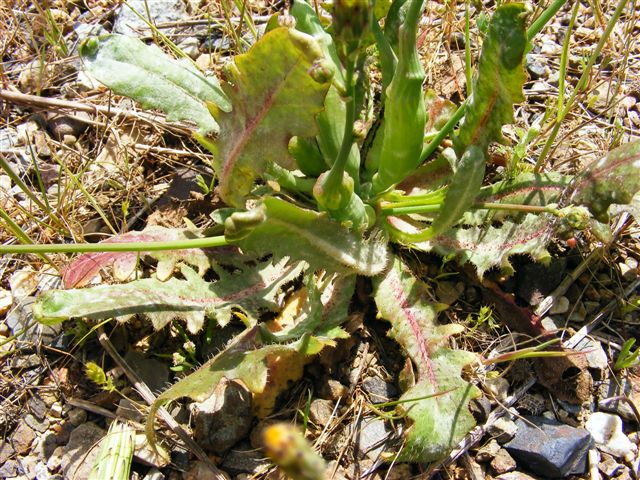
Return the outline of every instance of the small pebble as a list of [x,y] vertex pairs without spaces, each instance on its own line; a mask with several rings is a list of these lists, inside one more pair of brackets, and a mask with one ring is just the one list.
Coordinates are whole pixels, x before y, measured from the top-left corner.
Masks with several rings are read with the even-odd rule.
[[493,459],[490,464],[494,471],[498,474],[502,474],[510,472],[516,469],[517,465],[516,462],[506,450],[501,448]]
[[502,444],[507,442],[511,440],[515,435],[518,429],[517,425],[512,420],[502,417],[492,424],[487,428],[487,434],[492,437],[495,438],[498,443]]
[[554,304],[549,311],[549,315],[558,315],[566,313],[570,307],[570,303],[568,298],[564,296],[560,296]]

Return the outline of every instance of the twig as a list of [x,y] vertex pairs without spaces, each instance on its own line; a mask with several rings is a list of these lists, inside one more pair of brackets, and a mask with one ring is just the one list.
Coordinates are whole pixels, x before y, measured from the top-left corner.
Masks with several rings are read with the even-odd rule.
[[[110,341],[103,328],[99,326],[98,331],[98,340],[102,346],[124,372],[129,380],[148,405],[152,405],[156,401],[156,397],[149,388],[131,368],[120,355]],[[216,479],[223,480],[227,479],[222,473],[212,462],[198,444],[197,445],[186,431],[178,424],[164,407],[158,408],[158,414],[166,424],[185,444],[196,456],[200,460],[206,464],[213,473]]]
[[159,114],[151,115],[152,114],[133,112],[108,106],[90,104],[74,101],[64,100],[20,93],[5,89],[0,89],[0,100],[25,105],[52,110],[70,110],[96,114],[99,113],[111,117],[122,117],[128,119],[143,121],[155,126],[159,125],[163,128],[177,134],[190,134],[190,129],[176,124],[169,124],[164,122],[165,117]]

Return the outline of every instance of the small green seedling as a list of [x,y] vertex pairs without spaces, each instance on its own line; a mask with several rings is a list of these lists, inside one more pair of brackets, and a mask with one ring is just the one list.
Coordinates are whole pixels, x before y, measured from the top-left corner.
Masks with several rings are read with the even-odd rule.
[[623,345],[621,350],[614,364],[613,369],[614,371],[618,372],[624,369],[636,367],[636,366],[640,365],[640,348],[636,348],[635,352],[631,352],[636,340],[635,338],[629,338]]

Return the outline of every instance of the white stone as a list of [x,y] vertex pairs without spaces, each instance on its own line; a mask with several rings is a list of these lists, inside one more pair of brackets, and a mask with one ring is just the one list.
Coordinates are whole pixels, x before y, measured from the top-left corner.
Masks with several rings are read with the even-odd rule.
[[623,424],[622,420],[619,416],[600,412],[595,412],[590,417],[585,426],[592,436],[598,447],[602,451],[617,457],[625,457],[632,454],[637,450],[637,446],[632,443],[623,431]]
[[13,273],[8,281],[14,298],[22,298],[31,295],[36,289],[38,284],[38,280],[36,272],[32,270],[28,270],[18,270]]

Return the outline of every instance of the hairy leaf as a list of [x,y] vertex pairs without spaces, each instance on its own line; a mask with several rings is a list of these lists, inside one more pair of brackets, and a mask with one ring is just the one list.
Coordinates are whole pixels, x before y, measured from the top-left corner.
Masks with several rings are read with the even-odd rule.
[[634,196],[640,189],[640,141],[635,141],[621,146],[611,151],[603,158],[593,164],[578,177],[575,191],[572,199],[572,203],[581,204],[587,206],[597,219],[603,222],[608,222],[608,215],[607,210],[611,204],[628,204],[632,202]]
[[[311,295],[299,318],[290,330],[273,334],[258,326],[245,331],[232,345],[191,374],[178,382],[160,396],[152,407],[147,423],[147,435],[152,443],[154,438],[153,423],[155,413],[158,408],[169,401],[184,397],[188,397],[196,401],[203,401],[211,396],[217,384],[223,378],[241,380],[254,395],[254,412],[262,416],[268,414],[276,397],[287,385],[289,381],[299,379],[302,375],[304,365],[326,346],[334,344],[334,339],[344,337],[344,332],[336,326],[346,320],[349,300],[353,292],[353,277],[342,278],[338,277],[322,283],[320,290],[316,290],[315,283],[308,285]],[[306,322],[309,317],[321,319],[313,325],[307,323],[303,331],[299,331],[300,336],[291,341],[292,329],[301,322]],[[339,287],[346,287],[347,294]]]
[[[505,221],[501,226],[475,227],[466,228],[458,226],[427,241],[411,244],[410,247],[427,252],[433,252],[444,256],[455,255],[458,261],[462,265],[468,262],[472,263],[477,269],[478,275],[481,279],[486,271],[494,267],[500,267],[506,274],[513,271],[508,258],[514,254],[528,254],[536,261],[546,262],[551,258],[546,248],[554,232],[554,221],[549,215],[537,215],[527,214],[520,223]],[[415,224],[397,217],[389,217],[388,221],[396,228],[404,232],[414,233],[420,229]]]
[[347,229],[324,214],[301,208],[277,198],[264,198],[253,210],[235,213],[225,221],[225,235],[228,240],[246,251],[262,254],[271,253],[279,257],[287,256],[295,260],[303,260],[309,263],[313,269],[321,268],[333,272],[356,273],[369,276],[378,274],[385,268],[387,261],[387,251],[385,242],[378,236],[373,236],[367,239]]
[[207,108],[207,103],[211,103],[221,110],[230,111],[231,105],[214,77],[206,77],[189,62],[171,59],[157,47],[153,45],[148,46],[136,38],[114,34],[98,38],[92,37],[82,44],[79,51],[86,68],[93,76],[119,94],[132,98],[140,103],[146,108],[156,108],[166,112],[168,121],[187,120],[195,122],[203,134],[218,131],[218,126]]
[[[63,274],[63,280],[65,288],[75,288],[87,285],[100,270],[108,266],[113,266],[114,274],[119,281],[127,280],[135,270],[137,264],[140,257],[147,255],[157,259],[156,276],[161,281],[168,279],[174,271],[176,264],[180,262],[196,267],[200,276],[204,275],[211,265],[213,250],[229,253],[228,246],[215,249],[186,249],[166,251],[146,252],[99,252],[80,255],[65,268]],[[110,238],[100,243],[157,242],[173,241],[200,238],[198,234],[186,229],[165,228],[158,226],[150,226],[139,232],[130,232]]]
[[164,282],[154,278],[141,279],[126,284],[112,285],[102,285],[90,288],[67,290],[52,290],[39,297],[33,308],[34,318],[43,323],[54,324],[72,318],[102,319],[112,317],[125,319],[134,314],[141,314],[149,318],[156,329],[160,329],[173,319],[183,319],[190,332],[197,332],[202,327],[205,316],[214,318],[223,325],[229,322],[233,307],[241,308],[249,318],[257,317],[260,309],[277,309],[275,298],[281,286],[296,277],[302,271],[303,265],[286,264],[286,259],[274,264],[268,262],[258,265],[236,265],[241,269],[239,273],[224,273],[216,283],[204,281],[193,269],[182,266],[183,279],[172,278]]
[[[445,456],[476,423],[468,409],[470,400],[479,394],[478,389],[461,378],[461,369],[474,360],[475,355],[469,352],[452,350],[446,347],[447,337],[460,332],[462,327],[456,324],[440,325],[437,321],[437,312],[430,300],[427,285],[413,277],[397,257],[391,267],[385,274],[374,281],[375,299],[380,317],[389,321],[392,327],[389,333],[407,352],[414,364],[417,372],[416,385],[405,392],[400,399],[399,410],[407,415],[410,423],[406,432],[406,442],[399,456],[399,461],[411,461],[430,462]],[[423,397],[439,393],[444,393],[427,399]]]
[[525,7],[523,3],[510,3],[497,8],[491,20],[488,33],[484,41],[477,74],[474,80],[472,95],[468,102],[458,136],[453,140],[458,157],[471,145],[479,146],[485,153],[490,142],[503,140],[501,129],[503,125],[513,123],[513,104],[525,101],[522,88],[526,79],[523,63],[527,40],[525,24]]
[[[322,51],[316,41],[310,36],[292,29],[278,28],[268,33],[254,44],[247,54],[236,56],[229,70],[228,84],[224,88],[233,106],[233,112],[217,111],[215,116],[220,125],[220,134],[216,147],[214,164],[220,180],[220,194],[224,201],[236,207],[244,207],[245,196],[249,193],[257,176],[263,173],[267,163],[273,162],[288,168],[296,168],[289,154],[287,145],[293,136],[306,137],[316,135],[315,116],[322,110],[326,92],[330,85],[330,75],[314,74],[318,66],[313,64],[323,58]],[[205,140],[204,144],[211,149],[211,144]]]

